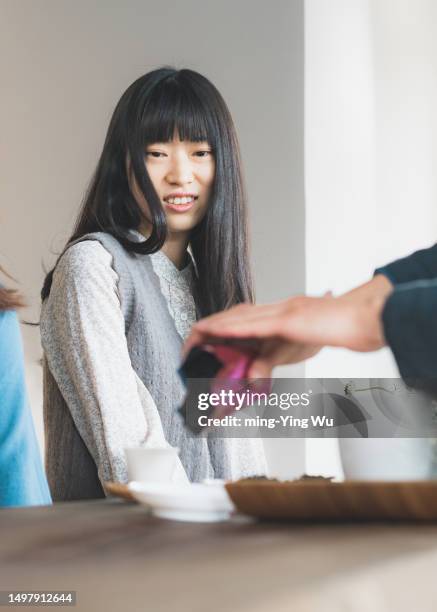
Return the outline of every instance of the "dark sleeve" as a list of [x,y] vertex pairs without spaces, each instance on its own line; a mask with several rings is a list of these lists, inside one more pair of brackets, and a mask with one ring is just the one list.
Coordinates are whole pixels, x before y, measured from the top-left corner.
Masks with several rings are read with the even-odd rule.
[[417,383],[410,386],[424,388],[429,387],[434,390],[437,380],[437,278],[432,280],[421,280],[396,286],[393,292],[388,298],[384,308],[382,317],[386,341],[394,355],[402,378],[412,380],[417,379]]
[[429,248],[417,251],[406,257],[397,260],[389,264],[375,270],[375,274],[383,274],[391,281],[393,285],[419,280],[428,280],[437,278],[437,244]]

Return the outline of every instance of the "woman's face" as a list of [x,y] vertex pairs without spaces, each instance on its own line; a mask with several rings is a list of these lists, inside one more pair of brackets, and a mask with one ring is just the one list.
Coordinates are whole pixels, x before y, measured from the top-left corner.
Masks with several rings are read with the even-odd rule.
[[[147,146],[145,154],[145,162],[148,173],[162,204],[166,217],[169,234],[175,234],[181,232],[186,233],[193,229],[203,218],[206,212],[215,175],[215,162],[210,145],[206,142],[181,141],[177,136],[173,141],[162,143],[154,143]],[[133,190],[134,196],[139,200],[134,190],[138,187],[134,185]]]

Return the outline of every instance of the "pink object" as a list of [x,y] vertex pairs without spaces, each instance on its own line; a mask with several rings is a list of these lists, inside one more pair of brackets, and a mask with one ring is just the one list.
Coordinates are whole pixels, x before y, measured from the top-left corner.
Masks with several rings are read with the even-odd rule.
[[[231,390],[235,393],[253,392],[260,393],[270,393],[271,387],[271,379],[259,379],[254,383],[248,379],[248,373],[251,365],[257,354],[256,349],[252,347],[226,344],[210,344],[204,346],[203,349],[214,354],[217,359],[223,363],[223,367],[217,373],[211,383],[211,393],[218,393]],[[215,409],[214,416],[221,417],[231,413],[235,410],[228,406],[220,406]]]

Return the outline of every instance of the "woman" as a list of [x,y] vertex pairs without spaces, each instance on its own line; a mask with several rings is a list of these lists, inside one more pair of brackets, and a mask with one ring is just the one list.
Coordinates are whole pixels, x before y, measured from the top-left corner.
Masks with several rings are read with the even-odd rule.
[[[101,156],[74,231],[54,270],[47,276],[42,292],[41,334],[45,355],[45,414],[47,447],[46,468],[54,499],[72,499],[104,496],[103,481],[127,481],[124,449],[129,446],[170,444],[179,448],[183,468],[191,482],[213,477],[228,478],[258,473],[265,468],[261,440],[196,439],[187,435],[177,411],[185,394],[177,372],[182,345],[197,317],[210,314],[244,301],[252,301],[252,287],[248,264],[245,207],[237,140],[230,114],[219,92],[206,78],[193,71],[164,68],[148,73],[133,83],[121,97],[111,120]],[[187,250],[190,245],[194,261]]]
[[0,287],[0,506],[18,506],[51,504],[51,500],[45,475],[43,470],[25,387],[23,357],[19,328],[15,309],[24,305],[21,297],[13,290]]

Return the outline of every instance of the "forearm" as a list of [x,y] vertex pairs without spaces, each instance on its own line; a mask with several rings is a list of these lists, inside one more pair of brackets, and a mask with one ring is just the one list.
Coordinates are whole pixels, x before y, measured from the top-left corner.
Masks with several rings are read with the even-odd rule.
[[288,320],[280,324],[285,329],[290,329],[289,340],[315,346],[326,346],[347,348],[358,351],[371,351],[382,347],[385,343],[382,321],[382,312],[386,300],[392,291],[392,285],[384,276],[378,275],[369,281],[338,297],[326,296],[318,298],[292,298],[289,302],[290,306],[287,315]]
[[[342,295],[338,298],[340,306],[343,310],[350,329],[350,337],[348,342],[344,343],[345,348],[367,351],[379,349],[386,344],[382,319],[382,313],[387,299],[393,290],[393,285],[386,276],[379,274],[367,282]],[[334,336],[332,346],[342,346]]]
[[389,278],[382,274],[376,274],[373,278],[366,282],[343,294],[343,298],[350,298],[357,301],[370,302],[382,300],[384,301],[393,290],[393,285]]

